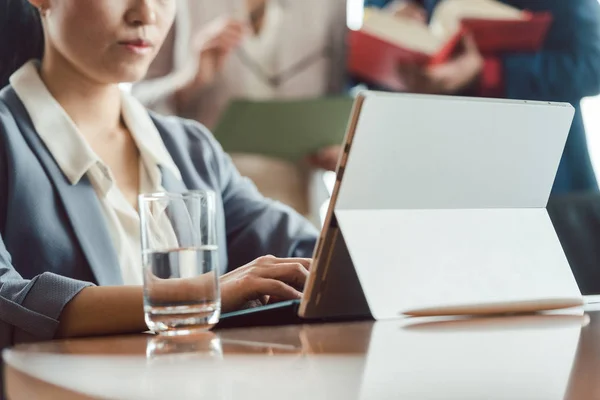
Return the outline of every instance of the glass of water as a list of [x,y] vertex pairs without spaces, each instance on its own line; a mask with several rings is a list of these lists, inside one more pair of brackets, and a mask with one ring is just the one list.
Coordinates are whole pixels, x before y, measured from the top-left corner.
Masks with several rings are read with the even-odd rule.
[[195,191],[183,194],[165,193],[139,195],[139,206],[144,276],[144,304],[145,320],[150,330],[156,333],[168,335],[178,335],[208,330],[218,322],[220,315],[220,300],[218,254],[215,214],[215,193],[208,191]]

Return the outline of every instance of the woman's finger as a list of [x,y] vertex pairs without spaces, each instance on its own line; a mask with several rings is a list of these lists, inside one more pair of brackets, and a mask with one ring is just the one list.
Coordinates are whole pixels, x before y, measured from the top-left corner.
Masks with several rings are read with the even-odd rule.
[[257,279],[254,283],[253,292],[254,294],[250,300],[261,298],[264,296],[275,297],[282,300],[290,300],[299,299],[302,297],[302,293],[283,282],[275,279]]
[[269,257],[260,258],[261,264],[265,264],[265,266],[277,265],[282,264],[292,264],[297,263],[303,265],[306,270],[310,270],[311,265],[313,260],[309,258],[283,258]]
[[258,273],[260,273],[260,277],[270,279],[275,279],[283,282],[297,289],[303,289],[309,274],[305,267],[301,264],[297,263],[291,263],[287,264],[278,264],[268,268],[257,269]]

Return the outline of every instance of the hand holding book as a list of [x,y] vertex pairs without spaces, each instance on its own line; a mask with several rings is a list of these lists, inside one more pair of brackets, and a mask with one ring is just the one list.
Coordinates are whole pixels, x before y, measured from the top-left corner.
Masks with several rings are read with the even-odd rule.
[[463,92],[476,85],[482,72],[484,61],[483,57],[479,51],[473,38],[469,34],[463,38],[463,46],[461,52],[451,59],[443,63],[425,67],[417,64],[403,63],[399,63],[398,68],[398,75],[406,90],[413,93],[436,94],[455,94]]
[[[542,47],[547,33],[552,21],[552,15],[548,13],[533,13],[515,8],[496,0],[441,0],[435,9],[428,24],[423,23],[418,16],[418,6],[411,2],[398,9],[385,11],[370,8],[366,10],[362,27],[358,30],[352,31],[349,36],[349,70],[356,77],[394,90],[405,90],[404,84],[398,75],[398,64],[415,64],[429,68],[433,65],[447,63],[451,65],[456,61],[467,63],[469,67],[475,66],[462,59],[460,45],[466,35],[471,35],[479,52],[484,55],[494,57],[507,52],[534,52]],[[454,82],[444,84],[450,89],[460,85]],[[467,60],[474,61],[475,57],[467,57]],[[445,75],[438,70],[434,75],[439,74]],[[440,69],[446,71],[448,66]]]
[[413,1],[402,1],[398,3],[393,3],[390,10],[393,14],[395,16],[399,18],[413,20],[425,24],[427,20],[427,14],[425,9],[419,4]]

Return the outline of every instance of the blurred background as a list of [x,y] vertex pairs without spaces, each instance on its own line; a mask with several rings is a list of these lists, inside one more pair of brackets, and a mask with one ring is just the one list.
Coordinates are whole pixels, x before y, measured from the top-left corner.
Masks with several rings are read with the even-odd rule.
[[210,128],[241,173],[251,179],[264,195],[287,204],[306,216],[316,225],[321,225],[335,179],[335,170],[354,94],[363,89],[417,93],[570,102],[577,111],[553,190],[553,198],[598,192],[596,176],[600,171],[600,9],[597,0],[222,0],[178,0],[179,11],[172,31],[144,81],[134,84],[131,91],[147,106],[159,112],[195,119]]
[[585,98],[582,102],[582,106],[585,126],[586,126],[587,139],[590,150],[590,154],[597,177],[600,175],[600,96],[599,96]]
[[600,100],[600,96],[597,96],[584,99],[582,104],[587,134],[587,138],[596,175],[600,174]]

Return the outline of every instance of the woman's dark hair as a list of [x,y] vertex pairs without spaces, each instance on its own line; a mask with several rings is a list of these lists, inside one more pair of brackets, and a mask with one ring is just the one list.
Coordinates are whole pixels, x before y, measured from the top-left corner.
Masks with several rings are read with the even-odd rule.
[[43,55],[44,43],[44,36],[39,12],[26,0],[0,0],[0,88],[8,85],[10,76],[30,59],[41,59]]

